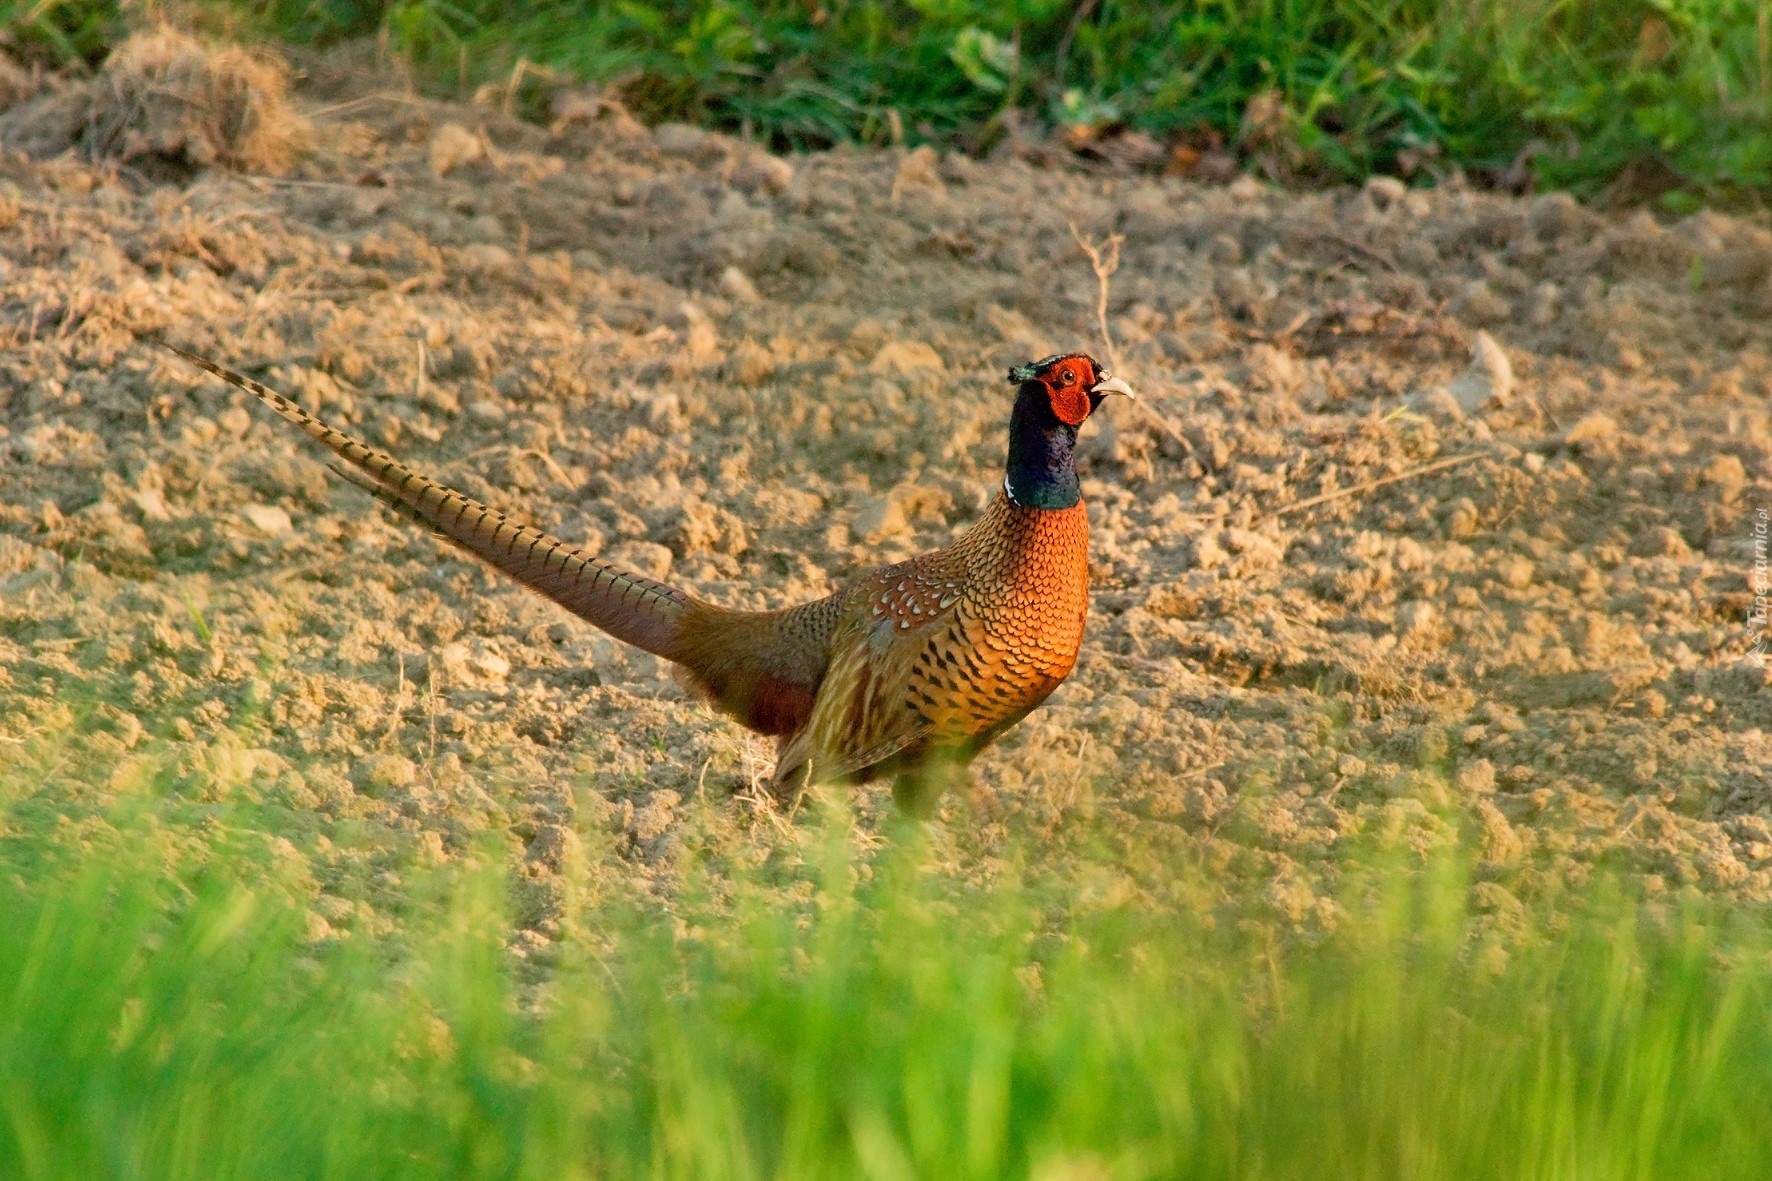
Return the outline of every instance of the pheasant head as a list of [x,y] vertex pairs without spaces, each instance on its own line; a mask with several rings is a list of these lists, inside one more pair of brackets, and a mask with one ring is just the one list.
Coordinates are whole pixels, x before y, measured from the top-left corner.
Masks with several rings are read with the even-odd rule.
[[1127,383],[1106,373],[1098,362],[1084,353],[1053,356],[1011,369],[1008,378],[1018,386],[1011,422],[1005,488],[1013,502],[1027,508],[1062,509],[1075,505],[1080,498],[1080,488],[1074,466],[1074,450],[1078,429],[1110,394],[1133,396]]
[[1080,426],[1109,394],[1134,395],[1125,382],[1106,373],[1097,361],[1085,354],[1067,354],[1053,356],[1010,369],[1009,380],[1024,388],[1030,383],[1037,385],[1048,401],[1054,417],[1073,428]]

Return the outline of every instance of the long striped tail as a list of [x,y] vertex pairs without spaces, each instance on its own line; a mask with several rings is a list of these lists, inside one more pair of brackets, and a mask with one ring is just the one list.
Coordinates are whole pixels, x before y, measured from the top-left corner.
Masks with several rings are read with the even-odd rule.
[[623,641],[668,659],[680,660],[682,623],[693,602],[679,589],[591,557],[562,540],[536,528],[510,521],[502,513],[412,470],[388,454],[326,424],[268,387],[158,338],[148,338],[218,378],[256,397],[282,418],[298,427],[351,466],[339,472],[398,512],[431,528],[445,539]]

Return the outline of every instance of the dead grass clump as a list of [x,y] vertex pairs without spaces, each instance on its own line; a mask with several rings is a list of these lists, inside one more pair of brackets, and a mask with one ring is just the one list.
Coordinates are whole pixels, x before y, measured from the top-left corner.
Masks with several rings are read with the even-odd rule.
[[165,27],[131,37],[111,53],[94,85],[82,141],[93,158],[131,162],[153,158],[197,168],[221,163],[243,170],[276,174],[286,170],[311,133],[308,124],[286,101],[286,71],[281,62],[254,51],[232,46],[212,49],[186,34]]
[[210,48],[186,34],[164,27],[132,36],[111,53],[96,79],[51,84],[35,97],[12,106],[0,101],[0,144],[41,160],[77,150],[93,161],[131,164],[155,173],[189,171],[220,163],[249,172],[284,173],[311,137],[311,125],[291,108],[286,96],[286,69],[279,60],[239,47]]

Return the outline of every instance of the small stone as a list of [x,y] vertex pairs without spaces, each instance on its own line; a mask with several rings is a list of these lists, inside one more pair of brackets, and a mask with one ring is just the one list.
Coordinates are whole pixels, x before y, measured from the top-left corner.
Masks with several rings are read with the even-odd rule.
[[1535,571],[1533,563],[1522,555],[1510,554],[1501,559],[1497,566],[1497,574],[1503,585],[1513,589],[1523,589],[1531,584]]
[[1714,457],[1704,470],[1703,477],[1705,483],[1718,489],[1722,501],[1726,504],[1734,502],[1745,488],[1748,482],[1744,465],[1736,455],[1723,454]]
[[384,791],[408,787],[417,780],[417,767],[410,759],[397,755],[381,755],[370,761],[363,772],[366,786]]
[[1555,192],[1536,197],[1529,206],[1528,221],[1535,234],[1542,239],[1553,241],[1557,239],[1574,235],[1598,223],[1599,219],[1587,211],[1567,192]]
[[254,503],[246,505],[240,512],[255,528],[272,538],[288,536],[293,532],[292,522],[286,510],[281,507]]
[[653,793],[646,804],[635,810],[629,825],[630,830],[635,839],[643,842],[652,840],[664,834],[675,823],[675,809],[682,802],[679,793],[670,789],[662,789]]
[[455,168],[484,159],[486,146],[480,137],[459,124],[451,122],[443,124],[432,136],[427,149],[429,166],[434,175],[441,179]]
[[575,854],[580,845],[577,834],[566,826],[555,824],[539,825],[526,851],[526,860],[557,872],[562,868],[563,863]]
[[1245,254],[1241,240],[1237,236],[1227,233],[1219,233],[1210,238],[1204,245],[1203,250],[1209,260],[1221,266],[1237,266],[1245,260]]
[[1305,366],[1291,352],[1263,343],[1253,346],[1248,357],[1248,365],[1252,376],[1260,376],[1272,390],[1289,393],[1297,390],[1304,382],[1306,375]]
[[1668,526],[1657,526],[1646,530],[1639,534],[1631,545],[1631,553],[1636,556],[1647,557],[1665,557],[1680,559],[1691,557],[1691,549],[1679,532]]
[[1517,860],[1524,850],[1523,842],[1503,813],[1487,799],[1479,797],[1471,809],[1480,829],[1482,857],[1484,861],[1493,865],[1502,866]]
[[[1292,923],[1299,924],[1319,909],[1319,900],[1308,883],[1296,876],[1283,876],[1270,882],[1265,891],[1266,899],[1276,912]],[[1094,1173],[1084,1173],[1083,1177],[1104,1177],[1108,1175],[1106,1170]]]
[[16,455],[27,464],[43,464],[53,461],[57,454],[55,443],[56,430],[53,423],[41,423],[22,432],[11,440],[11,446]]
[[510,662],[483,638],[475,637],[447,645],[438,654],[439,664],[449,680],[455,683],[500,683],[509,675],[511,668]]
[[1457,771],[1456,784],[1460,791],[1472,794],[1490,794],[1496,790],[1497,777],[1493,763],[1484,757],[1460,764]]
[[1543,328],[1555,323],[1563,311],[1563,292],[1557,284],[1550,282],[1542,282],[1533,287],[1527,314],[1527,321],[1534,327]]
[[1457,422],[1462,420],[1468,411],[1465,402],[1455,395],[1448,386],[1437,385],[1412,395],[1409,407],[1417,413],[1446,422]]
[[1572,448],[1603,449],[1615,440],[1620,430],[1618,422],[1604,412],[1595,411],[1584,416],[1569,428],[1564,437],[1564,444]]
[[1237,202],[1250,202],[1260,200],[1268,194],[1267,188],[1256,178],[1244,172],[1228,185],[1227,192]]
[[320,914],[310,911],[306,916],[304,927],[304,940],[309,943],[320,943],[335,938],[336,934],[331,924]]
[[707,142],[707,133],[691,125],[678,122],[666,122],[658,125],[653,131],[654,140],[660,152],[668,156],[680,158],[689,158],[698,154]]
[[1453,312],[1463,320],[1480,325],[1500,322],[1508,319],[1512,309],[1506,301],[1490,289],[1486,282],[1473,279],[1454,303]]
[[680,305],[680,311],[684,318],[685,326],[684,344],[690,359],[698,363],[707,362],[719,352],[719,337],[718,330],[706,314],[694,303],[686,301]]
[[1479,530],[1481,521],[1480,514],[1473,501],[1467,497],[1462,497],[1448,505],[1443,514],[1444,528],[1449,539],[1460,540],[1475,536]]
[[747,337],[730,350],[724,367],[729,375],[744,386],[757,386],[770,379],[776,371],[776,359],[767,348]]
[[1607,342],[1607,351],[1609,358],[1615,366],[1628,372],[1633,372],[1642,368],[1645,363],[1641,350],[1633,343],[1615,334]]
[[1093,728],[1116,732],[1122,732],[1135,725],[1141,716],[1141,708],[1135,700],[1124,694],[1112,694],[1099,699],[1093,706],[1089,720]]
[[496,274],[508,270],[514,261],[510,251],[494,243],[478,242],[461,247],[459,258],[465,270],[485,274]]
[[927,343],[911,340],[892,340],[884,344],[876,353],[869,365],[870,372],[888,374],[906,374],[922,370],[945,371],[945,365],[940,355]]
[[613,547],[606,556],[608,561],[656,580],[662,580],[668,576],[674,559],[672,552],[666,545],[646,541],[630,540]]
[[1489,333],[1479,330],[1473,340],[1471,364],[1468,369],[1448,386],[1447,390],[1465,413],[1474,413],[1488,406],[1503,406],[1511,399],[1515,385],[1514,373],[1506,353]]
[[938,193],[943,192],[944,184],[938,170],[939,157],[932,147],[923,145],[907,153],[896,170],[891,190],[891,199],[895,204],[907,189],[919,188]]
[[704,552],[717,552],[733,555],[741,554],[748,547],[749,533],[743,521],[728,511],[698,499],[692,499],[685,503],[678,519],[666,539],[675,553],[685,555]]
[[145,521],[164,523],[170,520],[171,516],[162,491],[157,488],[147,488],[130,493],[130,499]]
[[908,531],[909,525],[899,499],[890,495],[873,498],[864,503],[854,520],[853,531],[864,543],[872,545]]
[[1400,634],[1407,635],[1425,631],[1433,625],[1437,617],[1437,610],[1431,602],[1417,600],[1404,603],[1396,609],[1396,625]]
[[1513,919],[1518,919],[1525,914],[1523,905],[1511,891],[1495,882],[1479,882],[1473,884],[1470,890],[1472,909],[1478,913]]
[[1193,536],[1191,562],[1193,568],[1210,569],[1222,566],[1229,560],[1229,555],[1221,545],[1219,531],[1208,530]]
[[549,113],[552,120],[549,131],[557,135],[569,126],[590,124],[609,111],[610,106],[604,98],[601,89],[593,84],[581,87],[567,88],[557,92],[549,102]]
[[1280,543],[1256,531],[1233,527],[1225,530],[1225,541],[1231,552],[1241,558],[1244,569],[1253,570],[1278,566],[1284,559],[1284,550]]
[[495,244],[505,236],[504,224],[498,216],[489,212],[480,214],[468,219],[462,226],[463,235],[471,242],[485,244]]
[[740,302],[751,303],[760,301],[761,296],[750,277],[737,267],[730,265],[723,269],[719,276],[718,282],[721,289],[728,296]]
[[0,594],[10,594],[21,591],[32,585],[55,578],[64,567],[64,560],[57,552],[36,547],[0,532]]
[[1407,185],[1399,178],[1375,174],[1364,183],[1364,191],[1378,208],[1387,209],[1403,199],[1408,191]]
[[765,152],[758,151],[749,153],[741,160],[735,170],[733,180],[736,185],[749,191],[763,189],[775,195],[785,192],[794,180],[795,170],[792,164],[782,158]]
[[235,438],[242,438],[251,427],[251,417],[242,406],[230,406],[217,415],[217,424],[223,432]]

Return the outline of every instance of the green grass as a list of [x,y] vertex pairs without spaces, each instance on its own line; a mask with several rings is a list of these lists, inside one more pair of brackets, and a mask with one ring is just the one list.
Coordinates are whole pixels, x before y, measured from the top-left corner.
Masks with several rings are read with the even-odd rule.
[[[520,60],[542,65],[558,79],[611,83],[647,119],[682,118],[745,133],[790,149],[902,138],[984,149],[1002,135],[1004,113],[1017,110],[1049,124],[1097,127],[1123,123],[1163,136],[1239,144],[1250,99],[1274,93],[1280,112],[1269,140],[1244,144],[1245,163],[1302,181],[1357,179],[1377,171],[1433,179],[1460,167],[1477,179],[1496,178],[1632,197],[1657,196],[1681,210],[1701,199],[1761,203],[1772,184],[1772,0],[1011,0],[337,0],[196,0],[195,16],[213,29],[317,45],[381,34],[437,91],[467,93],[479,81],[509,78]],[[54,60],[96,59],[128,23],[113,0],[0,0],[0,30],[17,51]]]
[[0,749],[0,1175],[9,1178],[1041,1178],[1637,1178],[1766,1176],[1772,1168],[1772,1019],[1767,915],[1694,902],[1649,904],[1597,885],[1548,903],[1521,905],[1470,877],[1456,848],[1426,858],[1370,846],[1348,860],[1331,930],[1301,936],[1183,863],[1155,889],[1135,889],[1107,851],[1053,875],[1040,848],[980,885],[913,829],[868,850],[838,813],[802,829],[803,862],[746,869],[689,825],[677,900],[669,909],[640,893],[594,834],[563,869],[569,904],[545,964],[505,951],[516,895],[500,833],[441,868],[410,870],[391,924],[311,940],[316,881],[265,810],[197,766],[132,755],[91,791],[103,810],[44,805],[98,765],[66,758],[51,734]]

